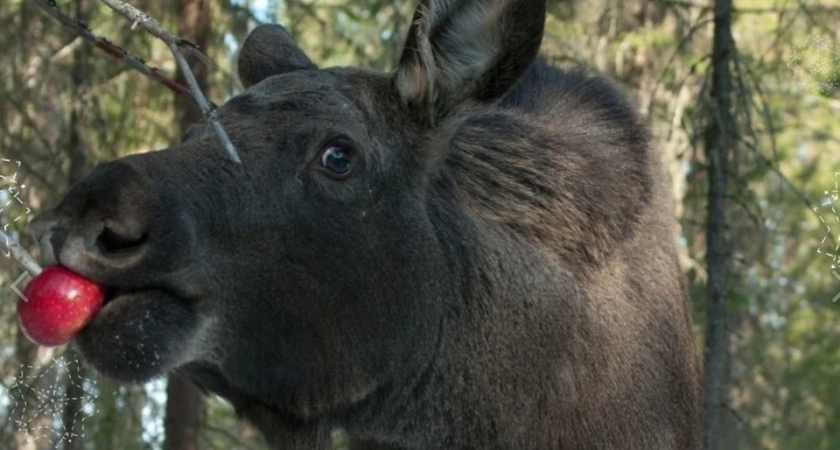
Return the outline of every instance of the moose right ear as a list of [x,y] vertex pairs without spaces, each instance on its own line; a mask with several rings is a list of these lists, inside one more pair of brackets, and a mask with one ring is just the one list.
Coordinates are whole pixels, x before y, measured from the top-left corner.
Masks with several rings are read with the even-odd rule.
[[489,105],[501,98],[516,82],[537,57],[541,45],[546,17],[546,0],[421,0],[414,16],[394,79],[395,86],[403,100],[424,124],[436,126],[442,122],[455,122],[472,108]]
[[271,76],[299,70],[314,70],[318,68],[297,44],[289,32],[280,25],[261,25],[252,30],[243,44],[237,60],[239,78],[245,89]]

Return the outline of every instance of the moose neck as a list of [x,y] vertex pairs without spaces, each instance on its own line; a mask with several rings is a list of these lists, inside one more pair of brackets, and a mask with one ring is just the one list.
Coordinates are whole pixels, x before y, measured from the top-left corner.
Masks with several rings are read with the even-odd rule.
[[[539,353],[526,352],[527,342],[556,342],[558,334],[573,342],[588,334],[583,318],[583,295],[575,290],[576,282],[573,275],[539,248],[524,242],[516,235],[496,224],[469,214],[453,203],[443,187],[437,186],[429,196],[428,211],[449,266],[449,296],[440,300],[446,306],[433,356],[426,367],[401,374],[400,390],[393,390],[388,384],[352,409],[351,423],[341,423],[357,435],[376,435],[375,430],[403,430],[403,434],[376,437],[408,449],[455,448],[497,448],[500,436],[520,436],[522,440],[504,443],[504,448],[548,448],[548,443],[528,442],[542,417],[534,416],[531,407],[544,400],[535,397],[537,391],[526,388],[549,384],[549,369]],[[510,410],[523,411],[521,422],[514,424],[517,430],[502,429],[501,415]],[[464,416],[457,411],[440,411],[440,405],[452,404],[442,400],[454,398],[474,414]],[[557,302],[565,302],[568,318],[557,317]],[[508,362],[497,361],[500,347],[512,357]],[[489,390],[509,393],[502,396],[487,396]],[[569,286],[568,292],[558,292],[555,286]],[[533,367],[524,377],[520,367]],[[521,292],[530,292],[535,294],[522,298]],[[566,349],[549,350],[562,354]],[[557,269],[546,271],[545,266]]]

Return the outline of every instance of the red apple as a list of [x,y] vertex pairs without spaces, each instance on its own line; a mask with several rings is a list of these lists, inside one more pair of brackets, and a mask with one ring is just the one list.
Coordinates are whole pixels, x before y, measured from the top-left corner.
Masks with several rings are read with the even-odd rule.
[[44,346],[57,346],[66,343],[82,329],[103,306],[105,293],[102,286],[62,266],[54,265],[46,268],[31,280],[23,292],[25,296],[18,301],[17,306],[20,325],[25,335],[35,343]]

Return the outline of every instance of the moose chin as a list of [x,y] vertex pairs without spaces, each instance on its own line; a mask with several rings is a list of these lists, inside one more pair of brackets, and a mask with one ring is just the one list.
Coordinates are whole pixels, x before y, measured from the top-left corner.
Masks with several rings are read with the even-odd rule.
[[421,0],[395,71],[384,73],[358,68],[318,68],[281,25],[262,25],[251,31],[238,56],[238,74],[246,90],[222,106],[217,117],[240,155],[241,164],[229,160],[213,132],[196,124],[176,147],[121,158],[100,164],[32,225],[45,257],[107,287],[106,306],[72,342],[92,368],[119,381],[140,382],[175,371],[205,390],[228,399],[241,417],[254,423],[276,449],[327,450],[331,428],[344,427],[354,450],[508,449],[525,450],[613,448],[647,450],[699,449],[702,414],[697,356],[677,253],[671,201],[659,155],[632,104],[611,82],[596,76],[553,68],[539,56],[546,14],[544,0]]

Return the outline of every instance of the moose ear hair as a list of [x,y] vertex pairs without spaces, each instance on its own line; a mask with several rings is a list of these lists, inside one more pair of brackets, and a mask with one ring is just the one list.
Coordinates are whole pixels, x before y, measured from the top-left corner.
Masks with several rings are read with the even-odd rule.
[[416,112],[422,121],[433,125],[460,110],[491,103],[504,95],[537,57],[543,35],[546,13],[546,0],[421,0],[412,22],[394,80],[397,89],[404,102]]
[[281,25],[271,24],[273,25],[261,25],[252,30],[243,44],[237,59],[238,73],[241,83],[247,88],[271,76],[299,70],[314,70],[318,68],[297,44],[289,32]]

